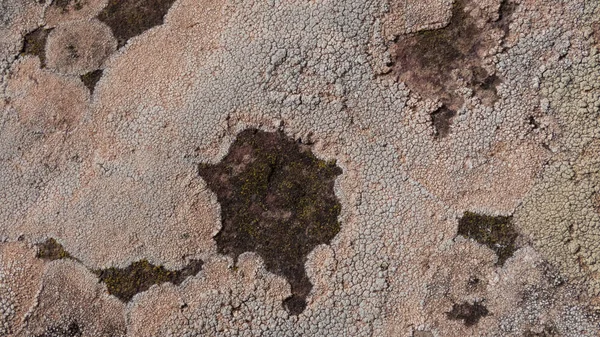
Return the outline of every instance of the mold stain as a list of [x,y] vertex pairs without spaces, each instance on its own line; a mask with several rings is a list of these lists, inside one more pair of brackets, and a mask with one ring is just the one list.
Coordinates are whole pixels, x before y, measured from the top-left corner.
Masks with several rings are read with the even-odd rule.
[[97,83],[100,79],[102,77],[103,71],[102,69],[100,69],[92,71],[80,76],[80,78],[83,83],[89,90],[91,94],[93,94],[95,87]]
[[472,326],[478,323],[481,318],[487,316],[489,313],[488,309],[480,302],[476,301],[472,304],[465,302],[461,304],[454,303],[451,311],[446,313],[447,318],[451,320],[462,320],[465,326]]
[[497,265],[502,266],[507,259],[512,256],[516,249],[515,241],[519,235],[512,223],[512,217],[508,216],[494,216],[482,215],[470,212],[465,212],[462,218],[459,219],[458,228],[458,235],[473,239],[479,243],[486,246],[494,251],[498,257]]
[[50,261],[68,258],[73,258],[56,240],[52,238],[48,238],[48,239],[41,243],[37,244],[38,251],[35,257]]
[[52,29],[47,29],[42,27],[38,27],[38,28],[25,35],[23,42],[23,46],[21,52],[22,55],[32,55],[37,56],[40,60],[41,67],[44,68],[46,64],[46,59],[45,50],[47,38]]
[[107,6],[98,14],[97,18],[107,24],[111,29],[118,42],[119,48],[125,45],[128,40],[133,37],[141,34],[145,31],[157,25],[161,25],[166,14],[175,0],[109,0]]
[[194,276],[202,269],[203,261],[199,260],[191,260],[182,270],[168,270],[161,266],[156,266],[145,260],[140,260],[122,269],[114,267],[93,271],[99,277],[100,281],[106,284],[108,292],[124,302],[130,301],[135,294],[148,290],[152,285],[169,282],[179,286],[188,276]]
[[219,253],[231,256],[235,259],[244,252],[254,251],[262,257],[268,271],[286,277],[291,286],[292,296],[284,301],[284,306],[293,316],[301,313],[306,308],[306,299],[312,287],[304,268],[307,256],[318,244],[328,244],[341,229],[337,219],[342,207],[334,194],[334,180],[342,171],[333,161],[327,162],[316,158],[307,146],[290,139],[281,132],[267,132],[250,129],[241,132],[231,146],[228,155],[217,165],[199,164],[199,174],[216,195],[221,206],[222,229],[215,237]]
[[404,36],[400,36],[391,50],[393,57],[393,73],[399,81],[405,82],[422,95],[428,97],[436,97],[451,110],[457,110],[462,104],[462,98],[453,92],[461,85],[455,81],[454,75],[463,80],[485,104],[490,105],[497,100],[496,87],[503,81],[495,74],[489,74],[487,70],[482,67],[483,60],[479,55],[482,50],[486,50],[496,46],[496,42],[491,40],[485,33],[494,29],[503,31],[506,37],[509,32],[508,27],[516,5],[508,0],[503,1],[498,13],[499,19],[494,22],[487,22],[484,28],[478,28],[474,17],[464,10],[469,0],[454,0],[451,19],[446,27],[439,29],[422,31]]
[[82,336],[82,330],[80,325],[76,321],[72,321],[68,326],[54,326],[49,328],[42,334],[36,337],[78,337]]

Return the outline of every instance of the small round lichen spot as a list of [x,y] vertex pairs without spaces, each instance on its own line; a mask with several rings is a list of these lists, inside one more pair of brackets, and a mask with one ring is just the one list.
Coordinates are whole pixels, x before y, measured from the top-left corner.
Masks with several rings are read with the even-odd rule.
[[219,252],[236,258],[243,252],[255,251],[263,258],[268,271],[285,277],[291,285],[292,295],[284,303],[290,313],[299,315],[306,306],[306,299],[312,287],[304,268],[307,256],[317,245],[329,243],[341,229],[337,218],[342,208],[334,193],[334,180],[342,171],[333,161],[327,162],[316,158],[311,152],[280,132],[269,133],[250,128],[240,133],[230,148],[227,156],[217,165],[199,165],[199,173],[217,197],[221,206],[222,229],[215,237]]

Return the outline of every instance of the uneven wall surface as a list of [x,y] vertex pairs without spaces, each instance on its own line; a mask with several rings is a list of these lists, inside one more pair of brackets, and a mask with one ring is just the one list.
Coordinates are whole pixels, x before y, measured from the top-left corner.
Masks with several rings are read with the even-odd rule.
[[268,0],[0,0],[0,336],[600,336],[600,3],[596,0]]

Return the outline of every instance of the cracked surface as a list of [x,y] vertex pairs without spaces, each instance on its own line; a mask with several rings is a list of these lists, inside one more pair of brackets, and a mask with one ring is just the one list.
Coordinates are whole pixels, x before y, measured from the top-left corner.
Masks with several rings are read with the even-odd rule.
[[[599,336],[599,214],[600,56],[597,51],[600,8],[597,0],[548,1],[530,0],[503,1],[395,0],[339,1],[247,1],[179,0],[151,8],[152,25],[133,20],[121,36],[109,21],[124,17],[106,0],[72,1],[64,9],[47,1],[0,0],[0,335],[37,336],[53,331],[84,336],[269,336],[326,335],[341,336]],[[222,227],[221,204],[205,179],[197,174],[198,162],[218,166],[241,131],[251,128],[283,134],[308,145],[319,160],[334,160],[342,170],[332,186],[341,206],[336,237],[308,251],[303,266],[311,286],[303,312],[292,316],[282,303],[294,293],[293,284],[272,269],[259,252],[244,252],[235,259],[219,251],[216,237]],[[191,260],[204,260],[202,271],[177,285],[167,282],[152,286],[125,305],[90,270],[124,268],[141,259],[171,271],[181,269]],[[521,243],[502,265],[490,247],[457,234],[464,212],[511,218]],[[46,44],[47,68],[36,55],[22,54],[25,36],[39,27],[52,30]],[[489,314],[467,325],[465,319],[449,319],[447,313],[464,303],[484,305]],[[447,36],[459,56],[439,59],[419,36]],[[36,257],[39,243],[51,237],[76,259],[49,260]],[[72,49],[50,44],[72,35],[76,52],[89,58],[70,60]],[[101,69],[92,94],[80,76]],[[413,74],[406,73],[401,60],[415,65]]]

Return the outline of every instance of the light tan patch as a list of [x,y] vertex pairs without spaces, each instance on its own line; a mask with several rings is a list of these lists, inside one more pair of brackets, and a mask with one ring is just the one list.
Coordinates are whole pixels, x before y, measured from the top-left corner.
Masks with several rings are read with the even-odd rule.
[[35,57],[26,57],[14,70],[7,83],[7,96],[11,105],[17,109],[20,122],[32,129],[48,132],[71,130],[77,126],[86,108],[89,95],[88,91],[77,78],[65,77],[40,69],[40,60]]
[[57,27],[50,32],[47,42],[46,51],[47,63],[48,67],[64,74],[81,75],[97,69],[101,67],[105,59],[115,51],[117,47],[117,41],[115,40],[109,27],[103,23],[97,20],[79,21],[65,24]]
[[[4,326],[0,325],[0,335],[5,335],[1,332],[8,333],[15,332],[16,328],[22,324],[26,314],[31,307],[35,305],[36,301],[35,296],[41,280],[44,267],[43,261],[35,258],[35,249],[28,247],[25,242],[0,243],[0,299],[2,299],[2,308],[4,311],[0,321]],[[7,310],[6,305],[11,309]]]

